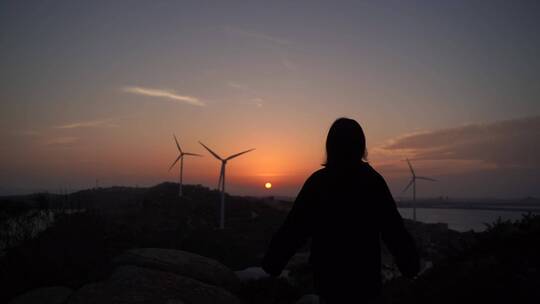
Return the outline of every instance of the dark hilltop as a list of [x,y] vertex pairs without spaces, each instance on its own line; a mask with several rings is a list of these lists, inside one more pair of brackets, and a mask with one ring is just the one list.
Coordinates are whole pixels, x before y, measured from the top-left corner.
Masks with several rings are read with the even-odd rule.
[[[272,198],[258,198],[227,195],[226,230],[217,229],[219,192],[199,185],[188,185],[184,187],[185,197],[177,196],[178,183],[164,183],[148,188],[116,187],[84,190],[65,195],[43,193],[23,196],[1,197],[0,202],[1,247],[0,266],[1,302],[31,303],[34,298],[58,300],[54,303],[129,302],[135,296],[147,302],[164,303],[170,298],[189,303],[292,303],[310,300],[313,292],[307,247],[291,260],[284,275],[279,278],[260,278],[249,275],[256,272],[270,239],[285,217],[293,202]],[[532,240],[540,240],[540,217],[527,216],[517,223],[497,221],[481,233],[452,231],[444,224],[424,224],[405,220],[405,224],[414,237],[420,250],[423,270],[418,279],[411,281],[401,277],[387,251],[383,249],[383,274],[386,292],[384,301],[390,303],[450,303],[472,299],[494,302],[516,300],[529,303],[538,296],[539,268],[540,245]],[[189,292],[195,285],[207,291],[204,296]]]

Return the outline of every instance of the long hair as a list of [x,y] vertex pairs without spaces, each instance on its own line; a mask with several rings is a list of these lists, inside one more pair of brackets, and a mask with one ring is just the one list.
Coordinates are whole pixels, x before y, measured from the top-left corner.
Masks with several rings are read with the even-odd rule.
[[329,167],[348,165],[357,164],[367,160],[366,138],[362,128],[359,123],[352,119],[346,118],[338,118],[331,126],[328,133],[326,143],[326,162],[322,165]]

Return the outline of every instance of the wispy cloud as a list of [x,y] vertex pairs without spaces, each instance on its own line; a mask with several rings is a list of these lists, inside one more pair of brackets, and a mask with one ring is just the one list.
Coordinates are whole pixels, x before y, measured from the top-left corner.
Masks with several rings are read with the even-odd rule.
[[231,26],[225,26],[225,33],[232,36],[237,36],[249,38],[267,42],[278,45],[285,46],[293,44],[291,41],[280,37],[277,37],[266,34],[259,32]]
[[121,89],[125,92],[140,95],[152,97],[156,97],[170,100],[176,102],[185,103],[196,106],[205,106],[205,104],[196,97],[184,95],[180,95],[175,92],[171,90],[159,89],[143,87],[135,86],[128,86]]
[[264,99],[261,97],[257,96],[257,94],[255,90],[248,85],[246,84],[233,81],[229,81],[226,85],[230,87],[237,91],[242,95],[247,96],[251,96],[246,103],[254,105],[258,107],[262,107],[263,105]]
[[279,62],[282,67],[289,71],[298,71],[298,65],[290,59],[289,52],[293,43],[292,41],[284,38],[273,36],[263,33],[256,31],[231,26],[227,26],[223,28],[225,32],[228,36],[241,38],[264,43],[271,47],[275,55],[279,56]]
[[246,84],[233,81],[229,81],[228,83],[227,81],[227,86],[228,86],[243,93],[247,93],[252,94],[254,93],[254,90]]
[[253,98],[251,101],[251,103],[258,107],[262,107],[263,105],[263,101],[265,101],[261,98]]
[[40,134],[41,133],[35,130],[22,130],[20,131],[15,131],[14,134],[26,136],[30,137],[39,136]]
[[117,127],[118,125],[111,123],[110,120],[96,120],[92,121],[86,121],[76,122],[55,126],[54,127],[54,128],[59,129],[68,129],[87,128],[108,127]]
[[56,137],[58,138],[53,138],[46,141],[45,144],[48,146],[58,146],[62,147],[66,146],[70,146],[78,142],[79,140],[79,138],[75,137]]
[[281,63],[284,68],[290,71],[296,71],[298,70],[298,66],[292,61],[286,53],[283,53],[281,57]]
[[479,123],[406,135],[396,138],[380,148],[392,153],[410,156],[415,159],[437,161],[459,160],[464,161],[477,161],[499,167],[511,167],[534,168],[540,167],[540,141],[536,140],[540,137],[540,116],[532,117],[478,124]]

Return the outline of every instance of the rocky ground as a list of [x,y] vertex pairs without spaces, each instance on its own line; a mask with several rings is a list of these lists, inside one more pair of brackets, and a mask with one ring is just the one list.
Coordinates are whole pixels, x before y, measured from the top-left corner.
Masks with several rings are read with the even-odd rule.
[[[127,194],[120,204],[121,208],[114,208],[114,200],[124,197],[125,188],[75,194],[82,211],[57,216],[54,224],[34,238],[24,240],[18,245],[9,249],[0,260],[0,302],[23,303],[271,303],[317,303],[312,284],[307,247],[302,249],[290,262],[281,278],[267,278],[258,266],[269,240],[286,215],[290,203],[285,202],[228,196],[228,227],[223,231],[215,229],[217,192],[196,186],[186,187],[187,198],[178,200],[176,184],[162,184],[155,187]],[[425,224],[406,221],[406,226],[417,242],[422,257],[423,275],[414,282],[403,280],[399,275],[387,250],[383,247],[382,271],[385,282],[385,303],[439,302],[446,298],[461,301],[475,291],[469,278],[489,282],[488,286],[474,282],[482,288],[504,285],[531,293],[532,287],[538,280],[538,247],[539,217],[531,217],[520,224],[498,223],[483,233],[460,233],[450,230],[443,224]],[[510,272],[515,270],[516,275],[506,275],[501,271]],[[47,205],[41,196],[40,205]],[[526,253],[517,258],[517,251]]]
[[110,276],[105,280],[87,284],[75,290],[62,286],[57,286],[40,288],[29,291],[17,297],[10,302],[14,304],[37,303],[66,304],[99,303],[200,303],[230,304],[241,303],[238,297],[233,294],[240,289],[240,283],[233,271],[217,261],[184,251],[154,248],[131,249],[117,257],[114,262],[115,268]]

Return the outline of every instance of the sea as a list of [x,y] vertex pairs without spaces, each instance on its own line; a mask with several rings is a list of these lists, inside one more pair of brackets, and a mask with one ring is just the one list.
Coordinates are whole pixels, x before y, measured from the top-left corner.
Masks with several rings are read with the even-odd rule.
[[[509,220],[514,221],[522,219],[524,214],[528,212],[520,211],[492,210],[461,209],[417,208],[417,221],[427,223],[444,223],[448,224],[448,228],[461,232],[470,231],[480,232],[487,229],[487,224],[491,224],[497,221],[499,217],[503,221]],[[409,219],[413,219],[413,208],[397,208],[403,218]],[[540,214],[540,210],[533,210],[532,214]]]

